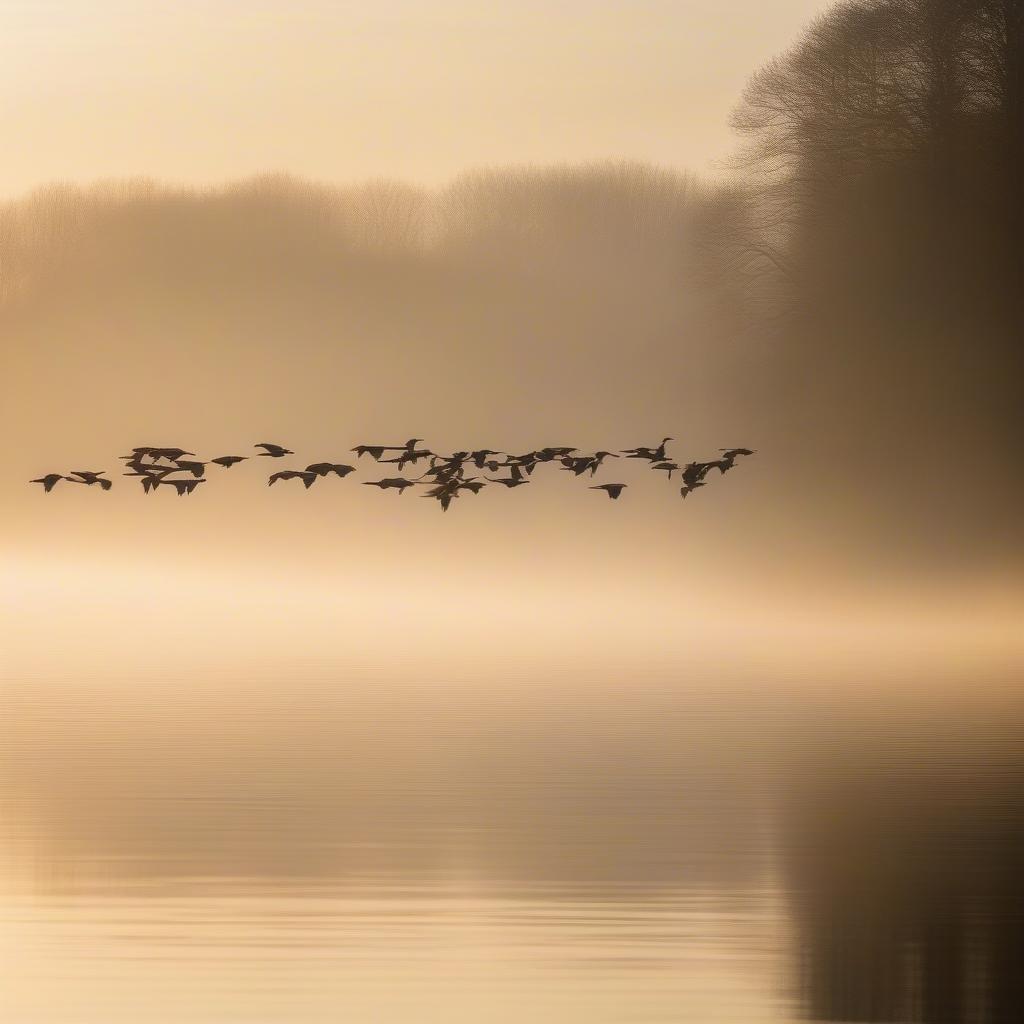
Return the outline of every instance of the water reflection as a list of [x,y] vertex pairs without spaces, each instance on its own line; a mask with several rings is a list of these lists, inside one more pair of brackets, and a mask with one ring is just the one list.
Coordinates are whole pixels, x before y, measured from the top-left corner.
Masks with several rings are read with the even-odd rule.
[[1,729],[4,915],[0,1017],[16,1021],[314,1022],[343,1019],[375,1021],[786,1022],[800,1019],[953,1022],[1009,1022],[1021,1002],[1024,837],[1017,714],[1005,705],[980,709],[811,699],[776,688],[702,694],[633,688],[588,695],[412,693],[177,696],[8,692]]

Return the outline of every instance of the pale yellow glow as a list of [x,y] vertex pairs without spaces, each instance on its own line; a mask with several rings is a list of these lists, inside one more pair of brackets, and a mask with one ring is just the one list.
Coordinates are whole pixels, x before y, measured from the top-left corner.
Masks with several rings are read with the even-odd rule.
[[955,598],[905,586],[815,600],[794,593],[768,603],[738,596],[707,579],[686,588],[623,571],[614,584],[587,576],[539,585],[527,572],[516,573],[499,588],[465,564],[446,580],[392,567],[380,574],[364,567],[337,579],[298,569],[286,574],[251,565],[227,575],[195,566],[165,568],[158,576],[123,565],[111,567],[86,557],[71,564],[13,556],[0,576],[0,605],[6,626],[4,675],[5,679],[178,679],[207,689],[218,676],[241,674],[270,681],[369,678],[482,685],[511,680],[603,683],[623,672],[637,678],[711,681],[736,676],[813,680],[831,686],[836,676],[863,686],[863,672],[909,680],[922,675],[934,690],[949,673],[978,672],[995,680],[1017,671],[1024,656],[1019,593],[975,587]]
[[115,0],[30,0],[0,7],[0,125],[7,143],[0,175],[0,195],[14,196],[48,180],[82,180],[138,174],[179,181],[210,182],[276,169],[316,178],[345,181],[382,175],[436,183],[473,165],[628,157],[706,171],[732,147],[726,117],[751,70],[788,44],[802,24],[825,5],[821,0],[721,3],[715,0],[567,3],[391,0],[374,3],[328,0],[183,0],[174,4]]

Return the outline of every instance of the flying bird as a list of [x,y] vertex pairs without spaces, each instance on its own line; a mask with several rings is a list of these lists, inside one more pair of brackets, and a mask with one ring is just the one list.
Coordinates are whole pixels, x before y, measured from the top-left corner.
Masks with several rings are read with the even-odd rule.
[[458,489],[447,485],[443,485],[432,489],[421,497],[431,499],[436,499],[439,503],[443,511],[447,511],[451,504],[451,502],[459,497]]
[[693,462],[686,465],[682,472],[681,478],[685,487],[692,489],[702,483],[706,475],[714,463],[708,462]]
[[321,463],[307,465],[305,472],[313,474],[318,477],[326,477],[328,474],[333,473],[342,479],[349,474],[355,471],[355,467],[343,464]]
[[402,449],[398,458],[392,459],[377,458],[379,463],[397,464],[399,471],[403,470],[407,464],[415,464],[421,459],[432,456],[435,454],[427,449],[420,450],[414,449]]
[[576,457],[567,456],[561,459],[563,470],[571,472],[578,476],[589,469],[593,467],[593,458],[588,456]]
[[414,486],[416,482],[401,478],[387,478],[377,481],[363,482],[365,486],[378,486],[381,490],[390,489],[397,489],[402,494],[406,488]]
[[488,460],[488,456],[506,454],[502,452],[486,449],[480,449],[470,453],[470,457],[472,461],[478,469],[483,469]]
[[623,483],[611,483],[607,484],[591,486],[589,489],[597,489],[605,491],[610,499],[617,500],[627,485]]
[[247,459],[247,457],[231,455],[226,456],[222,456],[212,459],[211,462],[220,466],[227,468]]
[[186,455],[195,455],[195,453],[178,448],[161,448],[145,446],[133,448],[133,456],[123,458],[134,459],[143,456],[147,456],[154,460],[161,459],[175,461]]
[[510,489],[523,485],[529,484],[531,482],[520,477],[502,478],[487,477],[486,479],[495,483],[501,484]]
[[183,480],[161,480],[157,482],[160,485],[169,485],[174,487],[179,497],[192,494],[200,484],[207,481],[204,479],[185,479]]
[[[99,484],[104,491],[110,490],[112,486],[112,481],[105,479],[103,475],[106,471],[72,471],[72,476],[67,479],[73,482],[89,485]],[[80,479],[73,479],[76,477]]]
[[622,451],[623,455],[628,458],[646,459],[652,462],[661,462],[665,460],[666,456],[666,443],[674,438],[669,437],[665,437],[657,448],[652,448],[641,447]]
[[43,477],[31,480],[30,482],[39,483],[43,485],[44,493],[49,493],[58,482],[67,478],[60,474],[54,473],[50,473]]
[[133,471],[121,475],[141,478],[141,483],[145,493],[149,493],[157,484],[165,479],[171,474],[178,471],[176,467],[142,466],[135,464],[129,464]]
[[361,458],[365,454],[369,454],[375,461],[379,461],[381,456],[386,448],[386,446],[373,446],[359,444],[351,450],[357,454],[357,458]]
[[605,459],[609,457],[619,458],[617,457],[621,457],[617,454],[605,451],[599,451],[592,457],[591,476],[595,475],[598,468],[600,468]]
[[276,458],[295,453],[290,450],[282,446],[270,443],[257,443],[254,447],[263,448],[266,450],[257,454],[260,456],[266,456]]
[[284,470],[272,474],[268,479],[268,486],[272,486],[277,480],[282,480],[301,479],[306,489],[309,489],[317,478],[317,474],[312,472],[307,472],[292,470]]

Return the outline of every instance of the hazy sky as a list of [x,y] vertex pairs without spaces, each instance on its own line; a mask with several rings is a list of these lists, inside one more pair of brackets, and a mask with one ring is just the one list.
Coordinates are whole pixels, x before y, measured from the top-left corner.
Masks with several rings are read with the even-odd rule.
[[826,5],[820,0],[632,0],[628,2],[433,0],[306,0],[302,4],[269,0],[0,0],[0,130],[7,142],[0,178],[0,195],[15,196],[45,181],[136,175],[203,183],[274,169],[333,181],[381,175],[435,182],[477,164],[627,157],[707,172],[730,148],[727,114],[752,70],[793,41],[803,23]]
[[[846,583],[821,568],[825,556],[867,580],[873,606],[905,604],[889,587],[890,562],[920,531],[888,494],[791,485],[802,456],[823,467],[820,423],[809,434],[772,386],[762,351],[736,333],[674,243],[666,250],[646,220],[641,248],[607,248],[605,207],[548,206],[553,227],[520,250],[499,227],[481,265],[417,250],[386,259],[353,251],[289,192],[153,201],[137,197],[74,230],[95,200],[55,190],[45,199],[0,209],[0,232],[15,257],[1,262],[0,357],[0,435],[25,439],[6,452],[0,486],[0,676],[159,674],[166,666],[141,639],[165,630],[193,637],[196,652],[246,670],[281,659],[414,677],[498,674],[590,673],[594,663],[650,673],[737,656],[759,665],[793,649],[793,623],[824,638],[803,648],[834,651],[861,606],[826,612],[819,596]],[[204,184],[275,170],[343,183],[377,174],[436,183],[473,165],[620,158],[708,170],[732,148],[727,115],[752,70],[792,44],[820,0],[591,3],[349,2],[243,0],[0,0],[0,120],[5,146],[0,195],[15,196],[47,181],[139,176]],[[616,463],[632,490],[614,505],[553,471],[525,494],[487,492],[444,517],[415,497],[373,493],[355,483],[267,491],[265,459],[253,459],[187,501],[145,498],[121,480],[111,496],[67,485],[45,498],[33,477],[82,465],[118,473],[117,455],[129,444],[179,444],[204,456],[246,451],[261,438],[293,446],[299,459],[348,459],[351,445],[421,436],[442,452],[481,445],[517,452],[557,443],[593,450],[653,443],[672,432],[674,457],[708,457],[722,445],[756,446],[760,457],[684,506],[670,482]],[[965,652],[1007,650],[1007,586],[997,581],[988,597],[958,589],[963,628],[941,634]],[[867,647],[921,653],[920,631],[902,614],[903,635]],[[876,518],[899,543],[871,542]]]

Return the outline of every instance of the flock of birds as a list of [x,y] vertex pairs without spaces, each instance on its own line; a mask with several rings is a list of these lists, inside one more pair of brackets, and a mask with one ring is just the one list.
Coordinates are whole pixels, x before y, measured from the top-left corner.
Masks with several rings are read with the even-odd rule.
[[[666,437],[656,447],[638,447],[617,452],[599,451],[589,454],[569,446],[547,447],[519,455],[487,449],[440,454],[419,446],[423,439],[411,438],[403,445],[358,445],[352,449],[358,459],[368,455],[376,464],[396,465],[398,475],[362,483],[366,486],[401,492],[420,485],[429,488],[421,497],[436,500],[444,512],[465,492],[477,494],[485,487],[495,485],[511,489],[529,484],[536,466],[546,463],[557,464],[562,471],[592,478],[608,459],[625,458],[647,462],[652,470],[665,473],[670,480],[678,472],[682,499],[706,484],[708,475],[715,469],[722,475],[735,467],[737,458],[755,454],[748,448],[721,449],[717,459],[680,465],[668,456],[666,446],[674,438]],[[180,496],[191,495],[206,479],[207,466],[230,469],[250,456],[226,455],[203,461],[182,448],[139,446],[120,458],[125,462],[125,476],[138,478],[145,493],[171,487]],[[286,469],[274,472],[268,477],[268,487],[280,481],[300,480],[306,489],[331,474],[343,479],[355,471],[355,466],[342,463],[317,462],[300,469]],[[47,494],[61,481],[110,490],[113,484],[104,471],[75,471],[66,474],[50,473],[30,482],[41,484]],[[296,453],[278,444],[263,442],[253,446],[260,450],[256,457],[279,459]],[[616,501],[627,487],[626,483],[601,483],[588,488],[603,492]],[[419,475],[405,474],[408,467],[416,467]],[[468,475],[475,469],[480,475]]]

